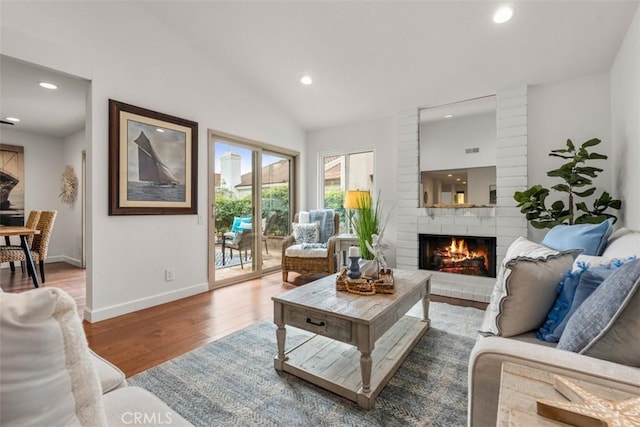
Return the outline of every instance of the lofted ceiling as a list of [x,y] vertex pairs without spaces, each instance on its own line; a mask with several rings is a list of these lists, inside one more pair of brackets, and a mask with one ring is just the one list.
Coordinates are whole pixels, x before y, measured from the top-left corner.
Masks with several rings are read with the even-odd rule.
[[[229,71],[294,119],[307,131],[387,117],[407,108],[430,107],[493,94],[496,90],[523,85],[540,85],[608,71],[638,6],[637,1],[513,1],[514,17],[501,26],[492,22],[492,15],[500,3],[491,1],[197,1],[174,0],[170,1],[138,1],[138,5],[178,37],[193,45],[216,66]],[[13,63],[5,70],[7,59],[2,58],[1,115],[11,114],[7,107],[34,109],[50,101],[51,95],[31,91],[32,80],[42,78],[24,71],[12,72]],[[70,101],[55,103],[36,115],[43,121],[52,120],[62,127],[67,120],[61,117],[67,105],[78,105]],[[70,129],[77,126],[77,108],[69,112]],[[313,78],[313,85],[303,86],[299,78],[306,73]],[[24,119],[21,125],[25,130],[28,125]]]

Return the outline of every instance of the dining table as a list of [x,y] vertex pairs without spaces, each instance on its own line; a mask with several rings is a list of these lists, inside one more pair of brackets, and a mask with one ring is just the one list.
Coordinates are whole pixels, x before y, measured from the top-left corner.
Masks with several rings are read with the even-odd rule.
[[34,261],[27,240],[28,237],[36,234],[40,234],[39,230],[29,228],[22,226],[0,226],[0,237],[4,236],[8,245],[10,236],[19,236],[20,240],[20,245],[25,254],[25,258],[27,266],[27,270],[33,281],[34,287],[38,288],[40,284],[36,273]]

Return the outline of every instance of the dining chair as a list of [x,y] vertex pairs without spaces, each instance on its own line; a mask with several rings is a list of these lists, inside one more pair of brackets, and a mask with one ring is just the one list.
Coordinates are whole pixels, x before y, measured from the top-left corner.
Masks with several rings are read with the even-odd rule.
[[[238,255],[240,258],[241,269],[243,269],[242,251],[244,251],[245,261],[247,260],[247,252],[252,249],[254,233],[248,229],[243,231],[238,232],[236,238],[232,241],[226,242],[223,248],[223,252],[227,248],[229,249],[230,259],[232,259],[234,249],[238,251]],[[224,253],[223,255],[223,266],[224,264]]]
[[[40,217],[41,211],[35,210],[30,210],[29,214],[25,223],[26,228],[34,229],[37,225]],[[27,243],[30,248],[33,242],[34,235],[27,236]],[[11,272],[15,272],[15,264],[13,260],[9,260]],[[6,246],[11,246],[10,237],[5,235],[5,240]],[[21,262],[21,267],[23,273],[24,271],[24,264],[25,263]],[[3,263],[8,261],[2,260]],[[17,246],[21,249],[19,245]]]
[[[45,283],[44,261],[47,257],[49,242],[57,214],[57,211],[41,211],[35,228],[41,233],[34,235],[31,247],[31,253],[34,263],[38,263],[42,283]],[[10,245],[12,246],[0,246],[0,262],[21,261],[26,261],[25,253],[20,246]]]

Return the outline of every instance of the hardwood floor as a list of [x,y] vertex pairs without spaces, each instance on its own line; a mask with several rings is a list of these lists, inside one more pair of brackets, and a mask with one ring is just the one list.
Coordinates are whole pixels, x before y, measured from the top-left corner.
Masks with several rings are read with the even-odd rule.
[[[277,272],[261,278],[226,287],[96,323],[82,322],[89,344],[94,351],[120,368],[129,377],[255,323],[272,319],[274,307],[270,297],[318,278],[311,276],[301,276],[290,272],[290,283],[283,283],[281,273]],[[85,270],[63,263],[46,264],[46,286],[59,287],[71,294],[76,300],[80,317],[85,307]],[[16,273],[11,274],[7,268],[0,271],[0,284],[5,292],[20,292],[34,288],[27,275],[21,273],[18,265]],[[469,301],[448,299],[435,296],[431,299],[459,305],[475,305]]]
[[[45,263],[45,275],[46,283],[42,286],[62,288],[74,298],[78,307],[78,311],[81,317],[85,306],[85,291],[86,275],[84,269],[63,262]],[[21,292],[34,289],[33,283],[26,273],[21,272],[20,264],[17,263],[15,273],[11,273],[9,268],[4,268],[0,269],[0,286],[4,292]]]
[[92,324],[84,322],[85,330],[90,346],[94,351],[113,363],[130,376],[143,371],[191,350],[255,323],[273,318],[273,304],[270,298],[295,286],[283,283],[279,272],[258,279],[222,288],[169,303]]

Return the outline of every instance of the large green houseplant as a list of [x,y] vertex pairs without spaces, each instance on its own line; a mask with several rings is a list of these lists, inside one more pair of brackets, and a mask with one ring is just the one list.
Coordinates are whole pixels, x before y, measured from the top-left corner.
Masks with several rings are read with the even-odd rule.
[[538,184],[522,192],[515,192],[514,197],[522,212],[533,227],[541,229],[553,227],[560,224],[595,224],[600,223],[610,218],[617,219],[615,215],[605,212],[609,209],[620,209],[622,202],[611,197],[609,193],[605,191],[593,201],[592,207],[587,206],[586,202],[576,199],[592,196],[597,189],[591,186],[593,181],[603,169],[586,165],[587,161],[608,159],[606,155],[588,151],[589,148],[600,144],[601,139],[593,138],[576,147],[569,138],[565,148],[550,151],[549,156],[556,157],[567,160],[560,168],[547,172],[547,176],[560,178],[563,182],[550,187],[555,191],[566,194],[568,200],[567,204],[562,200],[557,200],[547,207],[546,198],[550,195],[550,190]]
[[382,214],[382,204],[379,195],[374,205],[368,192],[366,194],[359,197],[357,201],[357,207],[348,211],[348,218],[358,239],[362,259],[371,261],[374,257],[367,247],[366,242],[372,243],[372,236],[381,234],[383,225]]

